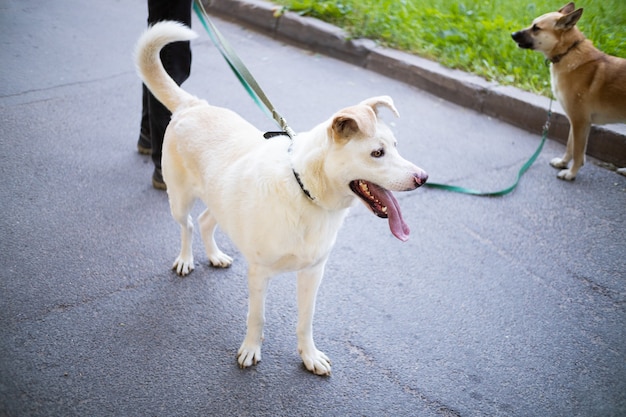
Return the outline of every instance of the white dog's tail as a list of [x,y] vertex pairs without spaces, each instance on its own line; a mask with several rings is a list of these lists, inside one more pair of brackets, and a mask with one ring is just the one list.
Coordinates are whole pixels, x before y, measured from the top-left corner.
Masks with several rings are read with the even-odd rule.
[[188,41],[197,37],[196,33],[186,26],[180,23],[171,21],[163,21],[155,24],[145,31],[138,41],[135,51],[135,61],[140,77],[151,92],[160,102],[172,112],[176,111],[182,104],[194,98],[193,96],[182,89],[176,83],[166,72],[160,59],[160,51],[167,44],[177,41]]

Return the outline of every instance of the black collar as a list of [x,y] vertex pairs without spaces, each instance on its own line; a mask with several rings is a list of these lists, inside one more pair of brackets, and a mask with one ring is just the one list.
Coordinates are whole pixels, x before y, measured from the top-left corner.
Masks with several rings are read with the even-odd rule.
[[265,139],[270,139],[277,136],[290,136],[287,132],[283,131],[269,131],[263,134],[263,135]]
[[579,40],[575,42],[563,53],[558,55],[553,56],[548,60],[554,64],[559,63],[570,51],[578,46],[578,45],[583,41]]
[[292,171],[301,189],[306,196],[312,201],[316,200],[315,199],[305,187],[301,179],[299,174],[296,172],[294,168],[292,168]]
[[[315,197],[312,196],[310,192],[306,189],[298,172],[292,166],[292,171],[296,180],[300,187],[303,192],[310,201],[315,201]],[[287,132],[281,131],[275,132],[267,132],[263,135],[265,139],[270,139],[274,137],[283,135],[291,137]],[[292,150],[293,140],[291,142],[288,149],[288,153],[291,154]]]

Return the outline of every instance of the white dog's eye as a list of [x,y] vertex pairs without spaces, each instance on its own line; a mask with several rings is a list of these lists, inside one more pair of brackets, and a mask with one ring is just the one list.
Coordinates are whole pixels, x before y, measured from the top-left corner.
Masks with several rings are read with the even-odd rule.
[[540,29],[535,23],[532,27],[532,31],[535,32],[539,31]]
[[385,153],[383,148],[380,148],[380,149],[372,151],[371,156],[375,158],[379,158],[383,156],[384,156]]

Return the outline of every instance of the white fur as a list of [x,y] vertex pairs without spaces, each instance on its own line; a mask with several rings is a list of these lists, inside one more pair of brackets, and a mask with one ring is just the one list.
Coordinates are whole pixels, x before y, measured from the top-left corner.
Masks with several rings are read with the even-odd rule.
[[[172,215],[181,226],[181,251],[173,265],[177,273],[184,276],[193,270],[192,236],[193,224],[189,212],[196,198],[202,200],[208,208],[199,216],[199,224],[208,259],[214,267],[228,267],[233,259],[221,251],[215,243],[214,234],[217,224],[231,238],[248,262],[249,308],[246,336],[238,352],[238,361],[241,367],[247,367],[261,360],[261,345],[265,320],[265,298],[270,278],[280,272],[297,271],[298,299],[298,350],[307,369],[319,375],[330,375],[331,367],[329,358],[316,348],[312,334],[312,323],[317,290],[322,278],[326,262],[343,220],[356,197],[349,187],[350,180],[363,179],[390,190],[403,191],[415,189],[426,180],[426,173],[398,155],[393,134],[377,117],[376,111],[381,105],[396,112],[390,97],[378,97],[342,110],[310,131],[299,134],[294,140],[290,151],[291,140],[285,136],[265,140],[259,130],[230,110],[213,106],[186,93],[167,76],[159,60],[159,50],[169,42],[192,39],[196,35],[183,25],[163,21],[150,28],[138,41],[136,59],[141,77],[152,93],[174,113],[164,138],[162,164]],[[295,178],[292,168],[298,172],[305,187],[314,198],[313,202],[305,195]],[[374,158],[371,152],[383,148],[386,156]]]

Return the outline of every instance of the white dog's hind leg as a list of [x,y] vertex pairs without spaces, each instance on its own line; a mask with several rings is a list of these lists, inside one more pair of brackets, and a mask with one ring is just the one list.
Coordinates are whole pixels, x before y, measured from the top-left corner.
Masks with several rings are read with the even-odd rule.
[[192,243],[193,227],[191,215],[187,215],[187,222],[179,222],[181,225],[181,250],[179,255],[173,263],[173,269],[175,269],[178,275],[183,276],[188,275],[194,268],[194,262],[192,248]]
[[300,271],[298,275],[297,289],[298,313],[297,335],[298,339],[298,350],[305,366],[308,370],[318,375],[331,375],[331,361],[325,354],[316,348],[313,338],[313,331],[312,326],[317,292],[323,276],[324,270],[324,263],[308,270]]
[[271,273],[265,269],[254,265],[250,265],[248,275],[249,297],[249,305],[247,321],[247,332],[244,340],[238,351],[238,362],[241,368],[245,368],[257,363],[261,360],[261,346],[263,339],[263,330],[265,322],[265,301]]
[[202,238],[204,243],[207,256],[212,266],[222,268],[228,268],[232,263],[233,259],[229,256],[220,250],[215,241],[214,235],[217,225],[216,221],[208,209],[206,209],[198,218]]
[[193,198],[185,195],[177,194],[172,190],[168,190],[170,202],[170,207],[173,218],[180,224],[181,230],[181,250],[179,255],[174,262],[173,267],[179,276],[184,276],[190,273],[194,268],[194,262],[192,248],[193,226],[191,215],[189,213],[193,204]]

